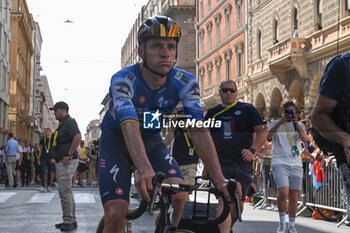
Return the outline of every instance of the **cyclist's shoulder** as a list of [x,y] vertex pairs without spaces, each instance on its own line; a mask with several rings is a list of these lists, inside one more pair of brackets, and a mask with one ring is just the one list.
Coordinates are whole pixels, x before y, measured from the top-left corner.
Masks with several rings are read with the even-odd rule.
[[134,65],[130,66],[124,68],[113,75],[111,79],[111,83],[113,83],[123,81],[127,82],[131,85],[133,85],[139,75],[138,68],[139,64]]
[[180,69],[174,68],[173,69],[170,74],[170,78],[173,82],[181,87],[182,87],[186,86],[195,81],[197,81],[195,76],[192,74],[186,71]]

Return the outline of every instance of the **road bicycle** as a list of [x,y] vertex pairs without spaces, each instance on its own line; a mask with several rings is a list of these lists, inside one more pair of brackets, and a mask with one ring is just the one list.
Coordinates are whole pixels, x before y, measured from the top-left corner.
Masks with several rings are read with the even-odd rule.
[[[160,215],[158,223],[156,227],[155,233],[193,233],[195,232],[185,229],[178,229],[172,219],[173,212],[172,199],[172,195],[173,195],[179,192],[186,192],[201,191],[214,194],[217,198],[222,197],[224,204],[223,212],[217,218],[209,218],[205,220],[206,224],[216,226],[224,221],[227,217],[230,211],[230,207],[228,202],[222,193],[215,187],[199,187],[198,185],[170,184],[162,183],[165,174],[158,172],[153,179],[153,186],[154,188],[151,194],[150,202],[142,200],[137,208],[128,211],[126,216],[127,222],[125,233],[131,233],[133,229],[130,229],[131,221],[138,218],[148,209],[151,215],[153,215],[153,210],[159,189],[162,189],[162,196],[159,197],[159,201],[156,205],[160,208]],[[238,193],[237,192],[235,179],[230,179],[228,185],[228,189],[231,196],[234,199],[235,203],[239,203]],[[104,228],[104,215],[98,225],[96,233],[102,233]],[[237,213],[240,219],[240,211],[238,207],[238,211]]]

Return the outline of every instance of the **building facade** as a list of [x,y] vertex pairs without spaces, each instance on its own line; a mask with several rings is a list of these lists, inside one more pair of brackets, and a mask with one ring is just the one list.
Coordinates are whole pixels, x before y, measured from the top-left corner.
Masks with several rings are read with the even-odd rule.
[[44,94],[40,90],[40,86],[42,86],[40,72],[42,69],[40,60],[41,54],[42,38],[39,24],[36,22],[34,22],[35,27],[34,36],[34,54],[32,68],[33,73],[33,77],[31,80],[31,98],[30,113],[33,117],[35,121],[31,123],[32,132],[31,141],[34,143],[39,142],[44,132],[42,127],[43,107],[42,108],[44,98]]
[[10,62],[9,58],[10,50],[10,42],[11,34],[10,30],[11,26],[10,22],[10,18],[11,0],[2,0],[0,3],[0,147],[5,144],[7,139],[8,129],[8,116],[9,94],[9,84]]
[[246,39],[247,33],[246,16],[247,0],[221,0],[217,1],[205,0],[197,0],[196,8],[197,16],[196,31],[197,29],[197,49],[196,53],[197,75],[201,92],[202,107],[206,108],[210,108],[220,103],[219,90],[220,83],[224,80],[235,80],[238,88],[238,99],[245,99],[244,84],[246,80]]
[[31,131],[31,125],[34,121],[33,117],[30,113],[30,106],[32,66],[32,60],[34,49],[32,39],[34,27],[32,16],[29,11],[25,0],[12,0],[11,21],[11,34],[10,57],[10,65],[11,63],[9,88],[10,100],[8,114],[9,128],[14,134],[20,142],[24,142],[25,139],[30,139],[32,134]]
[[[291,0],[287,1],[277,0],[251,0],[248,9],[250,13],[248,17],[248,80],[245,84],[247,100],[253,103],[261,114],[267,118],[275,118],[281,116],[281,105],[288,100],[292,100],[296,103],[299,110],[303,110],[307,113],[311,113],[317,95],[318,87],[326,65],[334,56],[350,51],[350,2],[346,0]],[[298,31],[298,35],[294,34],[294,26]]]
[[85,135],[85,145],[93,146],[93,141],[99,139],[99,138],[101,134],[101,130],[99,128],[99,120],[97,119],[93,120],[92,120],[87,127]]
[[41,107],[42,117],[42,121],[40,124],[42,129],[49,128],[53,131],[54,130],[55,130],[58,125],[58,124],[53,113],[49,108],[53,106],[54,105],[47,77],[43,75],[44,76],[40,76],[41,81],[41,85],[39,85],[40,91],[42,94],[43,101]]

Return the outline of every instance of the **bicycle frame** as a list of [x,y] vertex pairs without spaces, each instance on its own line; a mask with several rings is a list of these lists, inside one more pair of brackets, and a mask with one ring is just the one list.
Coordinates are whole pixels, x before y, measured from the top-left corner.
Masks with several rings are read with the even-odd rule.
[[169,190],[164,189],[162,197],[160,197],[160,202],[159,200],[160,206],[160,217],[158,222],[157,225],[155,233],[164,233],[171,232],[177,230],[177,228],[174,223],[173,220],[173,215],[174,209],[172,203],[171,196],[171,192],[167,191]]

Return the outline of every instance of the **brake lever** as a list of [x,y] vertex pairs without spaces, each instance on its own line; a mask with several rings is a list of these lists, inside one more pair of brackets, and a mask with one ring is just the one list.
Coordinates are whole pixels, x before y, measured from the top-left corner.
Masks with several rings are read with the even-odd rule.
[[232,197],[233,194],[233,197],[234,200],[237,216],[238,219],[241,223],[242,221],[240,206],[240,202],[238,192],[237,186],[237,182],[236,180],[231,178],[230,180],[229,178],[228,187],[227,185],[228,191],[231,197]]
[[153,178],[152,183],[154,188],[151,194],[149,205],[149,213],[152,217],[153,215],[153,206],[159,190],[160,188],[160,186],[165,177],[165,174],[161,172],[157,172],[155,176]]

